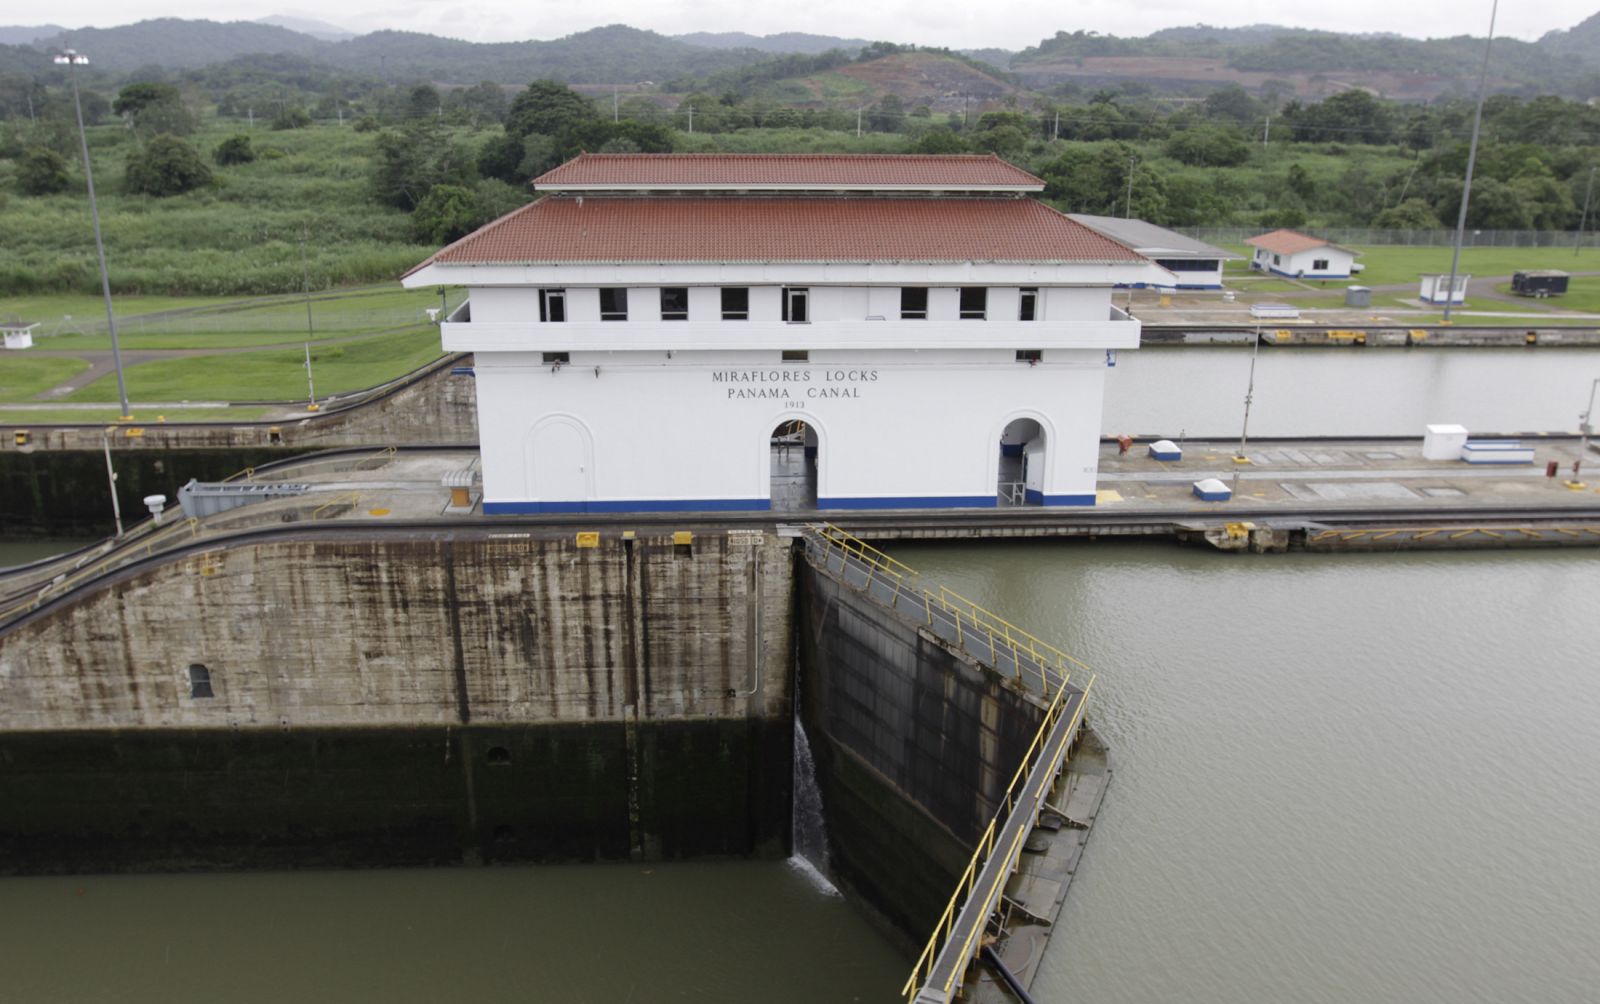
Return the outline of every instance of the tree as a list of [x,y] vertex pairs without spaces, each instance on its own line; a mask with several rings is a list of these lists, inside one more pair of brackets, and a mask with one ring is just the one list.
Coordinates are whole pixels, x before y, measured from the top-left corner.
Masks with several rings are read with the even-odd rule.
[[237,134],[222,141],[213,151],[213,160],[219,166],[230,166],[252,162],[257,158],[251,144],[250,136],[243,134]]
[[1210,94],[1202,104],[1204,113],[1207,118],[1226,120],[1239,125],[1252,125],[1264,115],[1263,106],[1253,98],[1238,84],[1230,84]]
[[512,184],[528,180],[518,170],[524,157],[524,140],[508,133],[500,133],[490,137],[479,150],[476,163],[480,177],[497,179]]
[[962,138],[953,130],[947,127],[940,126],[929,130],[910,146],[910,152],[920,154],[954,154],[970,152],[970,149]]
[[193,147],[175,136],[163,134],[154,137],[140,150],[128,158],[125,174],[125,182],[127,191],[161,197],[180,194],[209,183],[213,179],[210,170]]
[[446,244],[470,233],[480,225],[479,204],[472,189],[459,185],[434,185],[418,203],[411,218],[413,236],[419,243]]
[[163,83],[145,82],[130,84],[121,90],[112,105],[112,111],[128,120],[137,134],[143,138],[161,134],[184,135],[195,129],[195,118],[184,105],[177,87]]
[[65,159],[55,151],[44,148],[31,148],[24,152],[16,165],[16,179],[19,190],[28,195],[44,195],[57,193],[68,189],[70,182]]
[[501,86],[491,81],[486,80],[459,92],[459,105],[474,125],[491,122],[504,122],[509,110],[509,100]]
[[309,127],[311,123],[311,116],[303,107],[286,105],[280,108],[271,123],[271,129],[276,130],[291,130]]
[[421,84],[412,88],[407,97],[404,115],[409,119],[417,119],[429,117],[438,117],[442,104],[438,90],[429,84]]
[[471,182],[475,159],[466,147],[449,142],[445,132],[434,122],[423,120],[409,126],[403,131],[383,131],[376,137],[372,179],[374,195],[381,203],[413,211],[436,185],[465,185]]
[[533,82],[513,100],[507,116],[505,128],[507,133],[521,138],[531,134],[552,135],[566,128],[598,119],[598,113],[592,102],[563,84],[552,80],[539,80]]
[[1168,156],[1183,163],[1196,166],[1235,166],[1243,163],[1249,158],[1250,146],[1236,130],[1213,127],[1203,127],[1176,132],[1166,142],[1165,151]]
[[1372,223],[1374,227],[1388,229],[1443,229],[1443,223],[1424,199],[1416,198],[1409,198],[1395,206],[1386,208],[1374,216]]

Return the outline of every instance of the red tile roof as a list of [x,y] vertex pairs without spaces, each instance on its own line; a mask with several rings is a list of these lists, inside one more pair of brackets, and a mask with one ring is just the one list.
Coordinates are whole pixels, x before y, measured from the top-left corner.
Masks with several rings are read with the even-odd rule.
[[1293,254],[1321,247],[1333,247],[1343,250],[1349,250],[1333,244],[1329,241],[1285,229],[1281,229],[1248,239],[1244,243],[1280,254]]
[[489,224],[436,253],[416,268],[431,264],[515,264],[585,262],[1001,262],[1142,262],[1139,254],[1028,198],[744,197],[582,197],[549,195]]
[[698,154],[585,154],[540,175],[532,183],[539,189],[718,188],[751,189],[769,188],[940,189],[973,190],[1004,188],[1043,189],[1044,181],[992,155]]

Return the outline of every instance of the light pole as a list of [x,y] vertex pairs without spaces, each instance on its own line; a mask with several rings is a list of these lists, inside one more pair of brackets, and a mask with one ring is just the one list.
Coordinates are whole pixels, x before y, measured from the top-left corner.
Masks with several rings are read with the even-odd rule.
[[1458,218],[1457,230],[1442,321],[1449,325],[1452,305],[1454,298],[1473,175],[1477,150],[1481,129],[1481,121],[1486,91],[1486,84],[1494,27],[1497,14],[1498,0],[1493,0],[1488,38],[1486,42],[1484,58],[1479,80],[1477,100]]
[[1582,213],[1580,217],[1580,222],[1574,247],[1575,258],[1581,249],[1582,240],[1589,214],[1590,203],[1593,189],[1596,171],[1596,166],[1592,165],[1589,173]]
[[76,66],[89,64],[88,58],[72,49],[66,49],[54,57],[54,63],[68,66],[68,74],[71,80],[83,161],[98,259],[102,290],[105,304],[121,407],[120,420],[132,421],[120,353],[120,348],[112,301],[102,235],[98,214],[90,160],[76,74]]
[[1580,476],[1582,463],[1587,454],[1590,436],[1592,432],[1591,420],[1597,388],[1600,388],[1600,378],[1595,378],[1591,384],[1591,391],[1586,410],[1580,416],[1580,430],[1581,436],[1579,454],[1572,467],[1572,477],[1569,484],[1575,487],[1582,487]]

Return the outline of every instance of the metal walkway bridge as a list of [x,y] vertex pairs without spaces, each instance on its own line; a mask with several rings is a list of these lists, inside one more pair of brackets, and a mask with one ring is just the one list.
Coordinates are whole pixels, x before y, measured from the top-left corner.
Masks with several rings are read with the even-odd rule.
[[943,641],[1020,684],[1046,709],[1040,726],[1014,774],[995,815],[986,828],[902,991],[913,1004],[938,1004],[952,1000],[961,991],[968,968],[983,947],[983,935],[1002,908],[1007,883],[1015,871],[1025,843],[1080,731],[1094,677],[1081,662],[944,587],[924,585],[916,571],[830,524],[806,524],[803,535],[806,557],[810,565],[920,624]]

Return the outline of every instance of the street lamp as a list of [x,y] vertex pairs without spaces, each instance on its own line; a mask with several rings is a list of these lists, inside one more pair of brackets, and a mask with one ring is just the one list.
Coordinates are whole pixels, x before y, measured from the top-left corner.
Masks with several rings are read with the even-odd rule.
[[88,57],[71,49],[67,49],[54,56],[54,63],[67,66],[72,85],[80,142],[92,219],[103,295],[105,303],[121,407],[120,419],[124,421],[132,420],[122,365],[118,335],[115,321],[102,235],[98,214],[89,152],[81,107],[76,67],[90,63]]
[[1575,487],[1583,487],[1580,480],[1581,466],[1587,454],[1590,436],[1592,432],[1592,419],[1597,388],[1600,388],[1600,378],[1595,378],[1591,384],[1591,391],[1586,411],[1580,415],[1580,427],[1581,439],[1578,457],[1573,464],[1570,484]]

